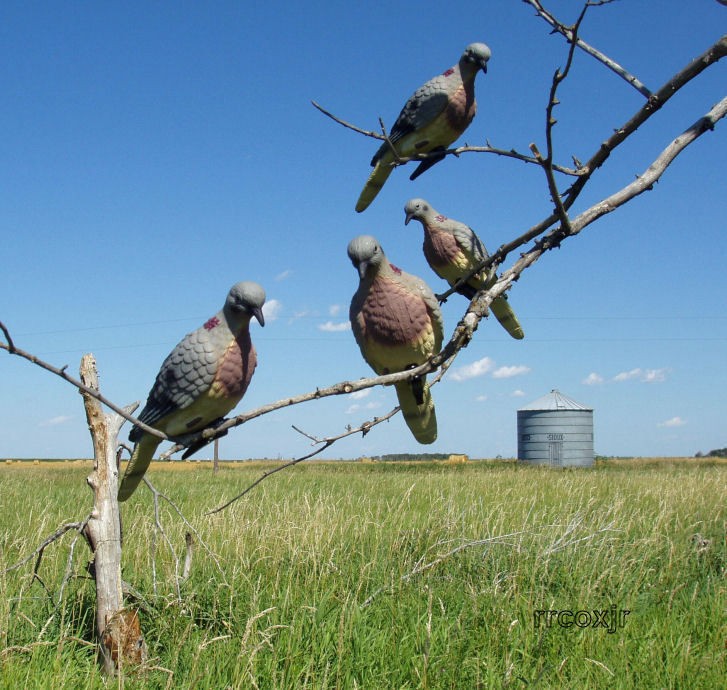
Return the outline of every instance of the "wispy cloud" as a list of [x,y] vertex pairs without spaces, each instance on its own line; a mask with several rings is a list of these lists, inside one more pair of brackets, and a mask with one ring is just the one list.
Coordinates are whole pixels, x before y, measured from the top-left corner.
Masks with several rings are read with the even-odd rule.
[[643,371],[639,368],[636,368],[629,371],[625,371],[618,374],[612,379],[617,382],[632,380],[639,377]]
[[612,381],[619,382],[634,380],[646,383],[657,383],[665,381],[668,369],[664,368],[656,369],[649,369],[635,368],[628,371],[621,372],[614,377]]
[[366,388],[368,389],[364,389],[348,394],[351,399],[359,400],[364,398],[370,395],[372,388]]
[[351,326],[349,321],[335,323],[330,320],[326,322],[317,326],[318,330],[326,332],[341,332],[345,331],[350,330]]
[[293,274],[293,272],[291,269],[287,269],[276,275],[274,279],[276,282],[280,282],[285,280]]
[[485,375],[491,371],[494,365],[494,361],[489,357],[485,357],[472,363],[458,368],[451,373],[451,378],[457,381],[463,381]]
[[657,423],[657,427],[662,427],[671,428],[683,426],[687,423],[680,416],[675,416],[670,419]]
[[381,406],[379,402],[372,401],[363,405],[356,403],[349,406],[345,412],[345,414],[353,414],[359,411],[363,410],[368,411],[373,410]]
[[311,312],[307,309],[303,309],[295,312],[293,314],[288,320],[288,324],[291,324],[300,319],[306,318],[310,316]]
[[641,381],[648,383],[653,383],[662,382],[666,380],[667,369],[649,369],[644,372],[644,375]]
[[528,373],[532,370],[524,365],[515,365],[513,366],[502,366],[498,368],[492,373],[492,377],[496,379],[501,379],[510,378]]
[[68,422],[74,418],[72,416],[64,415],[60,415],[46,420],[41,421],[38,426],[44,427],[55,426],[64,424]]
[[587,385],[596,385],[601,384],[605,381],[603,377],[597,373],[591,372],[586,378],[581,381],[582,384]]
[[341,308],[342,308],[340,304],[334,304],[329,307],[328,312],[331,317],[335,317],[336,316],[341,312]]
[[483,394],[484,395],[478,395],[475,399],[475,401],[479,402],[483,402],[487,400],[488,398],[488,396]]
[[525,395],[524,391],[520,389],[515,389],[511,394],[512,397],[524,397]]
[[279,316],[282,309],[282,304],[279,300],[275,299],[270,299],[264,303],[263,308],[263,314],[266,322],[271,322],[276,320]]

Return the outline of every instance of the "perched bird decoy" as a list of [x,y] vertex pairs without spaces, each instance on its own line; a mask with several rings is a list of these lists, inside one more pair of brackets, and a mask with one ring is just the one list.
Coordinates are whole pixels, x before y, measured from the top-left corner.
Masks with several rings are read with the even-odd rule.
[[[235,407],[245,394],[257,364],[256,352],[250,338],[249,325],[252,316],[264,327],[263,307],[266,293],[258,283],[244,281],[236,284],[230,289],[223,308],[196,330],[186,335],[164,360],[144,407],[138,418],[141,422],[165,433],[172,438],[194,432],[221,422],[223,417]],[[143,477],[161,440],[134,425],[128,437],[135,445],[119,488],[118,499],[123,502],[130,497]],[[192,445],[185,453],[186,458],[205,444]]]
[[[354,238],[348,245],[348,255],[359,275],[359,286],[351,301],[349,316],[356,341],[365,360],[378,375],[404,371],[422,364],[440,351],[443,339],[443,320],[437,299],[424,281],[390,264],[377,240],[373,236],[364,235]],[[417,441],[423,444],[435,442],[437,435],[437,424],[434,404],[425,375],[394,384],[399,404],[406,423]]]
[[[463,223],[446,217],[435,209],[425,199],[415,198],[408,201],[405,205],[405,225],[413,219],[421,222],[424,232],[423,250],[427,261],[435,273],[453,286],[484,261],[488,259],[489,255],[483,243],[470,227]],[[524,339],[524,332],[504,293],[491,302],[491,310],[499,322],[514,339]],[[471,300],[477,291],[485,289],[493,284],[497,278],[495,270],[492,267],[478,271],[455,290]]]
[[[474,91],[475,78],[479,70],[487,72],[487,64],[491,54],[489,47],[483,43],[471,43],[464,51],[457,64],[420,86],[408,100],[388,134],[389,141],[382,144],[370,163],[374,168],[361,193],[355,208],[360,213],[369,206],[381,189],[392,172],[396,159],[389,142],[394,146],[399,157],[407,158],[418,154],[443,151],[462,135],[474,118],[477,108]],[[413,180],[442,159],[445,154],[441,153],[422,160],[409,178]]]

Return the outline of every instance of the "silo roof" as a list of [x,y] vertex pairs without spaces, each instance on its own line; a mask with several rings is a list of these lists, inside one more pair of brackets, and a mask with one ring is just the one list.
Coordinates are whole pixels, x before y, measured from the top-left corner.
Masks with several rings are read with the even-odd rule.
[[525,411],[566,410],[592,410],[592,408],[577,402],[561,393],[554,388],[551,392],[524,406],[518,409]]

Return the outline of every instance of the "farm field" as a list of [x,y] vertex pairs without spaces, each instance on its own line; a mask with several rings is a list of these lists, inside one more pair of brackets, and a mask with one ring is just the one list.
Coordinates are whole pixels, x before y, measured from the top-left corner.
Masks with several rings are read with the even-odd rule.
[[[123,578],[133,590],[149,652],[148,664],[111,684],[135,688],[718,688],[727,676],[727,461],[704,458],[605,461],[592,469],[554,470],[505,462],[427,463],[308,462],[275,474],[219,514],[206,515],[278,464],[271,462],[223,463],[217,475],[208,463],[153,463],[149,479],[177,505],[196,532],[190,577],[181,579],[188,527],[168,501],[159,500],[157,526],[151,492],[144,485],[123,507]],[[34,579],[36,559],[7,572],[64,524],[84,520],[93,500],[85,480],[91,469],[90,461],[0,463],[0,688],[105,688],[93,647],[94,588],[87,571],[88,548],[73,530],[45,550]]]

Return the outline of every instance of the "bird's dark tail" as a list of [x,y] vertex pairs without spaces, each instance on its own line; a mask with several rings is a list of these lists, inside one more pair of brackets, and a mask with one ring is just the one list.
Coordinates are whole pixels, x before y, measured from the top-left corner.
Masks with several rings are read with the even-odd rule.
[[411,174],[409,179],[413,181],[431,167],[445,158],[445,153],[436,154],[439,149],[433,149],[427,158],[422,160],[412,174]]

